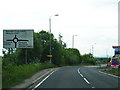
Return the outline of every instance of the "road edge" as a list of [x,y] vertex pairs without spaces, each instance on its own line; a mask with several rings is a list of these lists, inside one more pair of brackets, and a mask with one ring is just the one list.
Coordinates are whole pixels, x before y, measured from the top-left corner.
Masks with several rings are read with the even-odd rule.
[[[47,68],[49,69],[44,69],[39,71],[31,77],[27,79],[26,79],[21,83],[12,87],[11,88],[11,89],[18,88],[27,88],[34,84],[36,82],[43,77],[47,75],[53,71],[57,69],[58,68]],[[40,79],[40,77],[41,77],[41,78]]]

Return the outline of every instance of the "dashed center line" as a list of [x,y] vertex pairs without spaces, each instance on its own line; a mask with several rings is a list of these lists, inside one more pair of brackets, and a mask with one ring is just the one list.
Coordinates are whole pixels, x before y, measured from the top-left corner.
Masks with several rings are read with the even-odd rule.
[[87,82],[89,81],[85,78],[83,78],[89,85],[90,83],[91,82]]
[[83,77],[82,73],[81,75],[80,73],[81,77]]
[[[84,79],[87,84],[91,84],[90,83],[83,75],[82,73],[81,75],[80,68],[78,68],[78,72],[80,76]],[[96,88],[94,87],[92,86],[92,88]]]
[[83,78],[89,85],[90,83],[81,73],[79,69],[80,69],[79,67],[78,72],[79,73],[82,78],[83,76]]

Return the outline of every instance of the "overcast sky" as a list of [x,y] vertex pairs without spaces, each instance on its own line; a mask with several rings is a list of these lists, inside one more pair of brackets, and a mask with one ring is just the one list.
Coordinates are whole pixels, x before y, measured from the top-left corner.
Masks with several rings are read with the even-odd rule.
[[[74,37],[75,42],[74,43],[74,47],[78,49],[79,49],[80,53],[83,54],[92,52],[92,47],[93,45],[94,56],[108,56],[106,55],[112,56],[114,55],[114,51],[111,46],[115,46],[118,45],[118,1],[120,0],[0,0],[0,55],[2,55],[3,41],[3,29],[32,29],[36,32],[43,30],[49,31],[49,18],[51,15],[52,32],[58,40],[58,35],[60,32],[63,37],[64,38],[62,40],[66,43],[68,48],[72,48],[72,35],[78,35]],[[55,14],[59,14],[59,16],[54,16]]]

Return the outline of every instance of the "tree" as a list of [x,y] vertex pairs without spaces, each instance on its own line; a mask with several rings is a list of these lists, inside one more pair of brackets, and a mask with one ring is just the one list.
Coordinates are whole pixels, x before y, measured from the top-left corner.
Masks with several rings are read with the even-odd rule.
[[68,64],[73,65],[82,63],[81,62],[81,57],[78,49],[68,48],[67,50],[66,48],[67,55],[66,53],[66,57]]
[[96,60],[91,53],[87,54],[82,55],[82,63],[85,64],[91,64],[95,65],[96,64]]

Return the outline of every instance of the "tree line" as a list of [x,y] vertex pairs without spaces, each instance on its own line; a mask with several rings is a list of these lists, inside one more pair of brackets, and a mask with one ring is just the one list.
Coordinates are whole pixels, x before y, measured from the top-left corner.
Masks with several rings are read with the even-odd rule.
[[5,66],[9,64],[22,65],[26,64],[43,63],[50,62],[50,57],[47,56],[50,55],[50,42],[51,44],[51,49],[52,57],[51,62],[56,65],[58,66],[69,65],[74,65],[83,63],[84,65],[85,63],[92,64],[96,64],[96,60],[94,59],[92,54],[87,54],[81,55],[78,49],[72,48],[68,48],[66,47],[66,43],[62,41],[62,35],[59,34],[59,40],[56,39],[52,33],[47,32],[43,30],[39,32],[34,32],[34,48],[29,48],[25,49],[21,48],[14,49],[10,48],[6,50],[3,50],[3,55],[4,53],[3,60],[3,66]]

